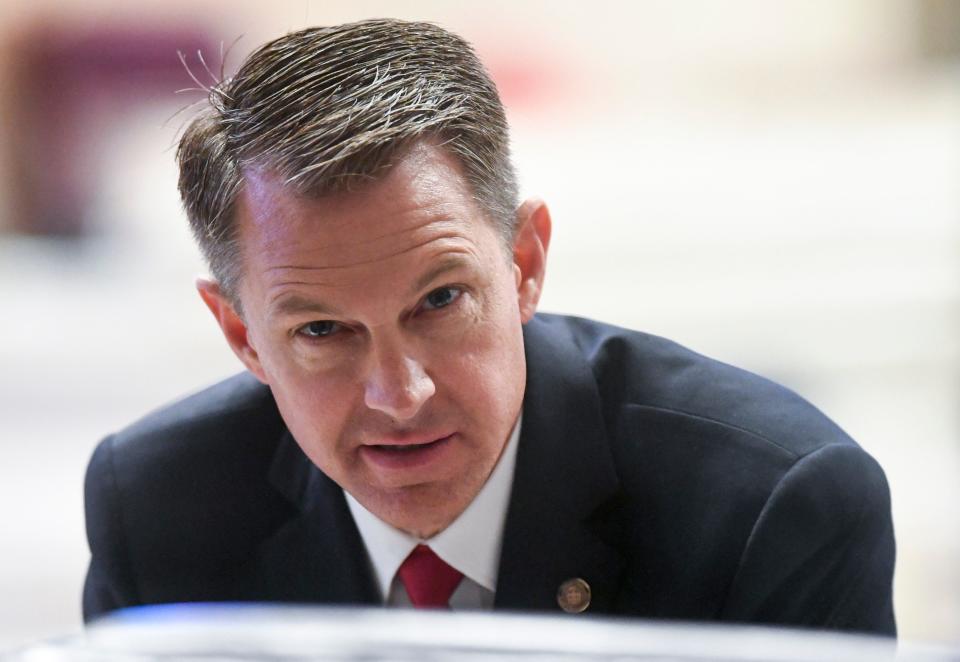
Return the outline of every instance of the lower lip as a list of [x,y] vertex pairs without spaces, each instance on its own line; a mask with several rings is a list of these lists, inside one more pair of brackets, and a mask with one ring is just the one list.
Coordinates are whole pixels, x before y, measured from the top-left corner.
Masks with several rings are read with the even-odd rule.
[[360,452],[365,460],[381,468],[391,470],[398,470],[418,468],[438,460],[450,445],[454,435],[450,435],[436,441],[398,450],[394,450],[387,447],[371,445],[361,446]]

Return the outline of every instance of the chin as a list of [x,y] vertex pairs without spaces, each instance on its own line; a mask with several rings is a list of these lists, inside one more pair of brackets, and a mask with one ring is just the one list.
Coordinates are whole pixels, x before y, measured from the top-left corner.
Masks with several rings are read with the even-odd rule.
[[460,515],[471,500],[442,484],[431,484],[402,487],[377,494],[374,499],[379,508],[367,508],[393,526],[425,540],[444,529]]

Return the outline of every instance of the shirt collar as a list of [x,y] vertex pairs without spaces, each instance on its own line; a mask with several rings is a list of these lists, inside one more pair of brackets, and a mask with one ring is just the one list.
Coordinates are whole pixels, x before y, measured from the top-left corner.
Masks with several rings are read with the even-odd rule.
[[387,596],[394,577],[401,564],[417,544],[426,543],[444,561],[484,588],[495,592],[503,532],[513,479],[522,413],[511,433],[503,452],[489,477],[477,495],[464,511],[445,529],[428,540],[421,540],[384,522],[361,505],[352,495],[345,491],[346,500],[368,552],[382,596]]

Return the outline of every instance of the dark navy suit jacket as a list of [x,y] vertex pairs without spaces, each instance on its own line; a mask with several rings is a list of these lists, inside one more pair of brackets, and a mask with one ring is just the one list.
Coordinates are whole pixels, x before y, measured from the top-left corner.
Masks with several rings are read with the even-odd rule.
[[[895,634],[892,595],[894,545],[888,489],[881,467],[839,428],[799,396],[764,379],[691,352],[667,340],[575,318],[540,315],[524,327],[528,374],[514,485],[506,523],[495,601],[497,609],[557,611],[557,587],[568,578],[584,578],[593,589],[589,613],[672,619],[780,624]],[[123,606],[180,601],[266,600],[282,602],[376,604],[379,598],[365,550],[340,488],[306,459],[282,422],[269,390],[244,373],[153,414],[103,441],[93,455],[85,482],[87,529],[92,556],[82,601],[86,620]]]

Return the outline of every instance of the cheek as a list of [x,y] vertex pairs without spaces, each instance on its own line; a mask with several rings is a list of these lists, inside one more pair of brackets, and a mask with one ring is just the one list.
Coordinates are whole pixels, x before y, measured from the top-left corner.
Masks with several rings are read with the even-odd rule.
[[310,460],[335,481],[341,483],[351,470],[352,460],[348,453],[354,422],[357,418],[354,402],[348,395],[348,390],[323,379],[302,378],[271,385],[281,415],[294,439]]
[[491,408],[500,416],[516,406],[522,397],[525,380],[525,360],[523,351],[522,330],[516,310],[503,309],[501,314],[476,325],[464,336],[459,344],[448,352],[447,365],[456,366],[456,383],[465,403],[483,404],[483,408],[492,414]]
[[336,446],[355,411],[355,383],[349,372],[333,371],[320,371],[281,354],[265,362],[271,388],[283,418],[291,432],[311,458],[317,461],[320,453],[329,454]]
[[293,397],[308,397],[320,390],[342,389],[352,373],[350,369],[351,352],[354,348],[346,347],[339,354],[323,353],[281,333],[275,333],[262,336],[258,334],[257,339],[258,357],[271,385]]
[[309,380],[278,379],[271,383],[271,388],[282,414],[298,441],[304,441],[308,438],[314,438],[325,430],[335,418],[336,401],[322,384],[313,383]]

